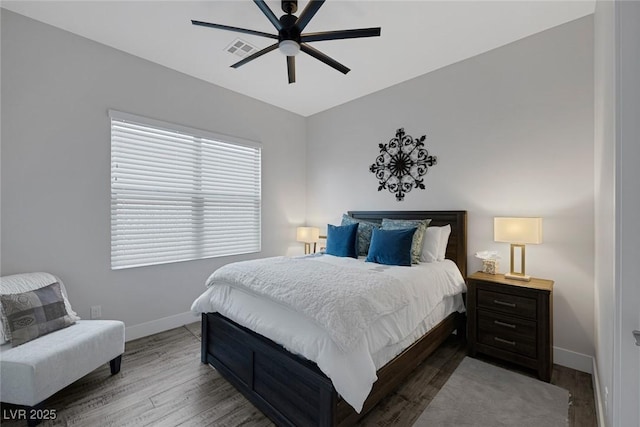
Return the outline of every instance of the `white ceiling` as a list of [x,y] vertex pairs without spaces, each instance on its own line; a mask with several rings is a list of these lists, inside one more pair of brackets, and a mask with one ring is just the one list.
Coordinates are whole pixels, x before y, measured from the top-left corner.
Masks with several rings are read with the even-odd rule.
[[[229,66],[242,58],[224,51],[232,41],[239,38],[261,49],[273,43],[272,39],[191,25],[191,19],[247,28],[277,34],[276,30],[251,0],[215,1],[2,1],[2,7],[187,74],[305,116],[313,114],[561,24],[594,13],[595,0],[551,1],[533,0],[473,1],[327,0],[304,31],[310,32],[381,26],[382,37],[316,42],[311,45],[352,69],[349,74],[344,75],[302,52],[296,58],[296,83],[288,85],[285,56],[275,50],[237,69]],[[279,0],[267,0],[268,4],[278,17],[282,14]],[[308,1],[300,0],[298,13],[302,11]]]

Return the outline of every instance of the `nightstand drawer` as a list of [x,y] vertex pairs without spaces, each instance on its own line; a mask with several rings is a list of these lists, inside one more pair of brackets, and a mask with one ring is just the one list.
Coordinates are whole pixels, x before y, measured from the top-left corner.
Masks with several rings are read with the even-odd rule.
[[479,309],[478,312],[478,330],[485,333],[494,334],[505,339],[529,342],[535,345],[537,326],[537,322],[517,318]]
[[478,307],[482,308],[486,308],[508,314],[511,314],[532,319],[536,319],[536,299],[518,296],[502,293],[493,292],[481,289],[477,290]]
[[490,332],[479,330],[478,333],[478,342],[489,346],[498,348],[512,352],[517,353],[533,358],[537,358],[536,349],[536,344],[535,340],[526,339],[515,337],[512,335],[495,332]]

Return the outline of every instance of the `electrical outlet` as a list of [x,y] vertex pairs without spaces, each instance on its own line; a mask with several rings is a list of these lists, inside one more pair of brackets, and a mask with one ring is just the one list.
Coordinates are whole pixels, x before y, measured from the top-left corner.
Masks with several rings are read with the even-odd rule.
[[100,319],[101,317],[101,306],[99,305],[95,306],[91,306],[91,315],[90,313],[91,319]]
[[608,393],[609,395],[608,387],[605,386],[604,391],[604,405],[605,415],[609,414],[608,413]]

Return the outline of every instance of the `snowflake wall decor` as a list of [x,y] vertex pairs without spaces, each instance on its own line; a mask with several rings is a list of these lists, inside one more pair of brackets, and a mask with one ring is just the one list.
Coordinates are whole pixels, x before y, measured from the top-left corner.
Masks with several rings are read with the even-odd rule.
[[386,144],[379,144],[380,154],[369,168],[370,172],[374,173],[379,181],[378,191],[386,189],[395,194],[397,201],[403,201],[406,193],[410,192],[413,188],[425,189],[423,177],[431,166],[437,164],[436,156],[429,155],[424,143],[426,135],[416,139],[406,134],[403,128],[396,130],[396,136]]

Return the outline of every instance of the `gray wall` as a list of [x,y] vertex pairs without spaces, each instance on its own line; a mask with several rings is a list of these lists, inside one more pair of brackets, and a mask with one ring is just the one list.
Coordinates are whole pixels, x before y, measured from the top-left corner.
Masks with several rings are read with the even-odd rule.
[[[250,257],[280,255],[289,251],[301,250],[295,241],[295,226],[303,223],[305,216],[305,119],[299,116],[13,13],[2,9],[2,162],[1,166],[2,274],[45,270],[60,276],[67,287],[72,305],[81,317],[88,318],[90,305],[102,305],[103,318],[122,319],[128,327],[188,312],[191,302],[204,290],[204,281],[213,270],[224,263]],[[262,253],[249,256],[228,257],[114,271],[110,271],[110,124],[107,112],[109,108],[261,142],[263,146],[263,208]]]
[[[502,256],[502,272],[508,269],[509,245],[493,242],[493,216],[543,216],[544,244],[527,246],[527,273],[555,280],[554,299],[554,346],[569,351],[556,351],[556,362],[590,371],[593,352],[594,215],[593,70],[593,22],[590,16],[549,30],[310,117],[307,132],[308,145],[307,210],[309,223],[321,226],[339,221],[341,212],[351,209],[465,209],[469,213],[469,271],[477,270],[481,264],[472,255],[479,250],[498,250]],[[377,179],[367,170],[379,153],[378,144],[387,142],[401,126],[412,136],[427,135],[426,147],[439,161],[425,176],[426,190],[412,190],[403,202],[397,202],[391,192],[377,192]]]

